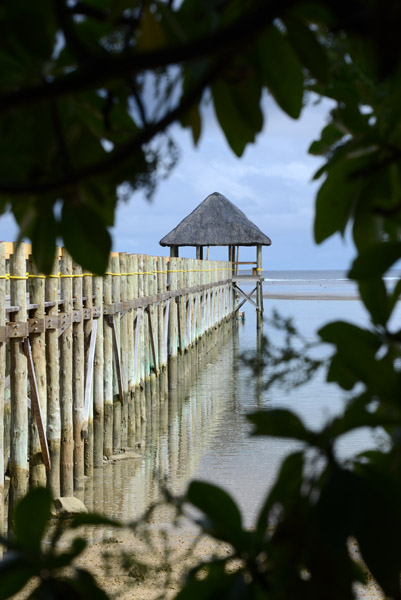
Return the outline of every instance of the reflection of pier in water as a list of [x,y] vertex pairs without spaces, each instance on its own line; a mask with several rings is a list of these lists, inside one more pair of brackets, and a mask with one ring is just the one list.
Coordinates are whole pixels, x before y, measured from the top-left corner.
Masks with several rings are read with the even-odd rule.
[[[129,459],[106,463],[103,468],[95,469],[93,478],[87,480],[85,487],[85,503],[90,510],[129,521],[139,516],[159,495],[159,479],[167,478],[169,485],[175,493],[183,492],[189,479],[194,475],[205,453],[210,450],[218,428],[219,440],[229,434],[230,425],[225,421],[222,428],[221,412],[229,407],[232,413],[238,413],[236,355],[238,344],[238,329],[235,321],[221,326],[219,333],[210,336],[181,357],[178,372],[182,374],[180,380],[174,387],[170,385],[168,398],[150,400],[147,407],[148,419],[143,430],[143,457],[139,459]],[[191,376],[185,376],[189,372],[187,361],[191,361]]]

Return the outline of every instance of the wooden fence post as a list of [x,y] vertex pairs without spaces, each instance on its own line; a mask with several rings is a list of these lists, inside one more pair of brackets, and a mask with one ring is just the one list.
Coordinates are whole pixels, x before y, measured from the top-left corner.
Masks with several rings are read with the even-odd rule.
[[73,278],[74,313],[73,324],[73,417],[74,443],[74,488],[81,491],[84,487],[84,457],[83,420],[84,396],[85,370],[84,336],[83,293],[83,287],[82,268],[78,265],[74,263],[72,268]]
[[[113,346],[114,350],[113,388],[113,453],[117,453],[121,451],[121,421],[122,399],[120,395],[121,380],[119,383],[120,372],[119,374],[120,365],[118,364],[120,347],[120,313],[113,314],[116,340]],[[113,275],[112,282],[112,303],[121,303],[120,286],[120,272],[119,255],[112,256],[111,263]]]
[[127,263],[127,255],[124,251],[119,254],[120,268],[120,301],[122,304],[122,311],[120,319],[120,357],[121,363],[122,385],[123,396],[121,410],[121,447],[127,447],[128,441],[128,389],[128,348],[129,344],[128,339],[128,327],[129,319],[128,310],[126,306],[128,300]]
[[104,428],[104,342],[103,338],[104,334],[103,311],[103,278],[96,275],[93,279],[94,308],[99,312],[96,316],[97,322],[97,333],[94,358],[93,393],[93,420],[94,448],[93,461],[94,467],[99,467],[103,466]]
[[84,465],[85,475],[91,477],[93,474],[93,446],[94,442],[93,435],[93,368],[91,346],[93,323],[93,304],[92,275],[87,271],[83,271],[83,290],[84,306],[91,317],[84,320],[84,338],[85,360],[85,388],[84,409],[86,410],[87,424],[86,436],[84,442]]
[[61,329],[59,329],[60,339],[60,399],[61,421],[61,496],[72,496],[74,487],[73,482],[73,411],[72,388],[72,361],[73,357],[72,340],[72,262],[71,258],[64,249],[60,263],[61,291],[61,298],[63,309],[61,317]]
[[[136,315],[136,310],[130,308],[128,312],[128,420],[127,439],[129,447],[135,447],[135,432],[136,428],[135,411],[135,389],[136,385],[135,378],[136,373],[135,362],[135,340],[134,323]],[[135,268],[135,257],[131,254],[127,254],[127,270],[129,274],[127,277],[127,290],[128,300],[131,301],[137,297],[137,276],[132,273],[137,273],[137,268]]]
[[[103,318],[104,361],[104,372],[103,376],[104,384],[104,447],[103,451],[105,456],[109,459],[113,453],[113,358],[112,331],[108,321],[108,317],[106,314]],[[103,280],[104,311],[112,302],[112,293],[111,258],[109,258],[106,274]]]
[[46,364],[47,386],[47,434],[51,463],[51,470],[47,472],[47,479],[48,485],[54,497],[60,496],[60,453],[61,421],[59,387],[59,372],[58,305],[59,298],[58,293],[60,280],[59,275],[59,265],[58,250],[54,261],[52,270],[45,283],[45,299],[48,304],[46,318],[47,324],[45,337],[46,341]]
[[[30,257],[28,265],[29,277],[29,293],[30,303],[38,307],[30,311],[30,339],[32,358],[35,371],[36,381],[44,427],[46,430],[46,414],[47,410],[46,391],[46,364],[45,341],[44,306],[45,298],[45,277],[39,274],[33,262],[32,256]],[[31,487],[46,486],[46,471],[42,456],[39,436],[35,418],[35,413],[32,406],[32,390],[31,392],[30,430],[29,441],[29,466],[30,476],[29,481]]]
[[[10,337],[10,379],[11,401],[11,428],[10,461],[9,465],[10,477],[9,504],[9,513],[12,518],[14,508],[19,499],[26,493],[28,484],[28,417],[27,394],[27,360],[24,353],[22,337]],[[10,325],[12,333],[18,333],[18,329],[23,329],[22,323],[26,324],[26,270],[25,243],[18,245],[13,243],[13,254],[10,261],[11,295],[11,305],[18,306],[18,310],[14,312],[12,317],[14,324]]]
[[[3,535],[4,529],[4,518],[5,508],[4,503],[5,499],[4,488],[5,469],[4,450],[4,430],[5,426],[4,415],[5,391],[6,361],[6,340],[0,341],[0,531]],[[6,314],[5,310],[6,304],[6,270],[5,247],[5,242],[0,242],[0,328],[5,328],[5,320]],[[0,558],[3,554],[2,547],[0,547]]]
[[[147,355],[145,346],[146,334],[145,336],[146,328],[145,312],[142,308],[142,314],[141,325],[139,329],[139,371],[140,393],[139,398],[140,408],[141,426],[147,420],[146,408],[146,395],[145,388],[146,368],[145,364]],[[138,277],[138,292],[139,298],[144,298],[144,282],[146,275],[143,274],[145,269],[144,255],[138,255],[138,272],[140,273]]]

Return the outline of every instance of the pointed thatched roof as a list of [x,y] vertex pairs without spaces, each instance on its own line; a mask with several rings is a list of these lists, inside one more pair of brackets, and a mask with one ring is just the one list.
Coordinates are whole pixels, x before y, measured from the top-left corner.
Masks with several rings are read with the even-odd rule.
[[222,246],[237,245],[241,246],[270,245],[271,241],[258,227],[247,218],[245,214],[220,193],[216,192],[211,194],[196,208],[186,217],[173,230],[160,240],[160,246]]

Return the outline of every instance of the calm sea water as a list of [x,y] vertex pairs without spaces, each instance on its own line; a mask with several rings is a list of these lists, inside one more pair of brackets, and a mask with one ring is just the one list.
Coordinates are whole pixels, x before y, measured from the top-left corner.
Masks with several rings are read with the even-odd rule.
[[[285,407],[295,411],[309,427],[318,428],[343,408],[346,396],[338,387],[325,381],[325,373],[321,372],[312,380],[302,387],[288,391],[278,388],[262,391],[239,358],[242,352],[256,350],[257,338],[254,308],[248,304],[245,323],[240,323],[233,329],[226,329],[217,346],[200,360],[196,376],[190,381],[183,382],[164,404],[149,411],[144,459],[136,461],[127,461],[105,467],[89,485],[89,496],[92,492],[93,508],[121,518],[130,519],[138,515],[159,494],[155,475],[167,477],[173,489],[178,492],[183,491],[190,480],[196,478],[214,482],[231,492],[242,509],[247,524],[251,525],[266,493],[273,483],[283,458],[298,447],[294,440],[278,440],[271,438],[252,438],[246,416],[247,412],[266,407]],[[273,309],[286,317],[290,317],[307,340],[315,339],[317,329],[327,322],[338,319],[351,321],[363,325],[368,325],[369,317],[358,300],[342,300],[341,295],[347,296],[356,290],[340,271],[266,272],[265,294],[273,287],[275,291],[291,290],[292,299],[265,299],[265,312],[268,317]],[[361,431],[343,437],[338,448],[339,455],[344,458],[383,442],[384,433]],[[265,326],[265,332],[273,343],[280,343],[280,333]],[[328,291],[337,290],[340,297],[335,300],[318,299]],[[300,300],[303,294],[316,294],[315,300]],[[388,281],[391,286],[399,272],[389,274]],[[329,355],[331,350],[328,346],[318,350]],[[401,311],[398,307],[394,320],[400,321]]]

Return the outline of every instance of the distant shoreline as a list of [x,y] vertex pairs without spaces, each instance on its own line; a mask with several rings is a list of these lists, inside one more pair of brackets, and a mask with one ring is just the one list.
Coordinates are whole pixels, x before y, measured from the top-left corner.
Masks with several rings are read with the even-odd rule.
[[264,299],[271,299],[278,300],[282,299],[297,300],[344,300],[349,301],[356,300],[360,300],[360,295],[343,295],[326,293],[322,294],[300,293],[264,293],[263,296]]

